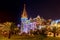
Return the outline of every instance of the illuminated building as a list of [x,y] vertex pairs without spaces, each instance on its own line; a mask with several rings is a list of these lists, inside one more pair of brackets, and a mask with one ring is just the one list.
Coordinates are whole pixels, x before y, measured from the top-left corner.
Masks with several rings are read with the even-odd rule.
[[57,27],[60,27],[60,20],[55,20],[51,22],[51,26],[55,27],[53,26]]
[[29,29],[30,25],[29,27],[30,23],[30,20],[28,20],[27,12],[26,11],[26,7],[25,9],[26,5],[24,3],[24,7],[23,12],[21,16],[21,32],[28,33]]
[[28,17],[27,12],[25,7],[26,7],[25,3],[24,6],[23,12],[21,16],[21,33],[27,33],[31,31],[29,30],[35,31],[33,30],[40,29],[45,26],[42,25],[41,27],[42,21],[45,19],[42,19],[39,15],[35,18],[31,19],[33,18],[28,19]]

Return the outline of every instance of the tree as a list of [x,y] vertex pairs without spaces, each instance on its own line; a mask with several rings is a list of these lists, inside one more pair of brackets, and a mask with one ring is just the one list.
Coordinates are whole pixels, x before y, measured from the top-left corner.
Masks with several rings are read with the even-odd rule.
[[11,36],[14,32],[14,28],[18,27],[14,24],[16,23],[11,22],[10,31],[9,29],[9,34],[8,38],[12,37]]
[[56,33],[57,35],[60,34],[60,26],[58,29],[57,27]]
[[54,26],[52,31],[54,34],[54,38],[56,33],[57,28],[55,27]]

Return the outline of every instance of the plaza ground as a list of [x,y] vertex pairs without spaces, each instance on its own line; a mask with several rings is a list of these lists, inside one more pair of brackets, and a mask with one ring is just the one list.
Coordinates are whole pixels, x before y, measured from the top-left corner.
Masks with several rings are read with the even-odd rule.
[[60,38],[56,37],[47,37],[39,35],[31,36],[25,36],[27,35],[23,36],[17,35],[12,35],[10,39],[7,37],[3,37],[5,36],[0,35],[0,40],[60,40]]

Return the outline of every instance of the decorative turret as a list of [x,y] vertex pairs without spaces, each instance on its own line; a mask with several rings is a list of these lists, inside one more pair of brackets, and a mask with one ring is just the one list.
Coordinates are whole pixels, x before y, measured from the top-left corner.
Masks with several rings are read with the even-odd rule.
[[40,18],[39,14],[37,17],[38,18]]
[[33,20],[30,16],[30,20],[29,18],[30,22],[33,22]]
[[38,15],[36,18],[37,21],[41,21],[41,17]]
[[30,19],[28,20],[33,20],[30,16]]

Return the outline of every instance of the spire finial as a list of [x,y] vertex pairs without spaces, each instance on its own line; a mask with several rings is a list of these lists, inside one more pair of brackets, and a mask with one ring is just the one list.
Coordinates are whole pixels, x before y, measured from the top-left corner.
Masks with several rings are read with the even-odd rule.
[[27,4],[24,4],[24,8],[26,5]]

